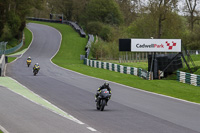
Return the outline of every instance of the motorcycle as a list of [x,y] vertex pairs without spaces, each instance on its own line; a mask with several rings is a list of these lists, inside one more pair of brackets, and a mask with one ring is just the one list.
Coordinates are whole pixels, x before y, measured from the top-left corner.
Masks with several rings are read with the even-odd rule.
[[27,60],[26,63],[27,61],[27,66],[29,67],[31,63],[31,60]]
[[33,68],[33,73],[35,77],[36,75],[39,71],[39,66],[38,68],[37,66]]
[[109,99],[110,99],[111,95],[107,89],[102,89],[100,92],[98,98],[97,96],[96,106],[97,110],[99,110],[103,111],[105,106],[106,106]]

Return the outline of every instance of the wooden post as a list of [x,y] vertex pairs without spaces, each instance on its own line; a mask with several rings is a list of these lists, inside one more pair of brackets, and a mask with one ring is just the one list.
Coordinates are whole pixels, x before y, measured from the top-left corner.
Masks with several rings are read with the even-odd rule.
[[137,61],[137,52],[136,54],[136,63]]

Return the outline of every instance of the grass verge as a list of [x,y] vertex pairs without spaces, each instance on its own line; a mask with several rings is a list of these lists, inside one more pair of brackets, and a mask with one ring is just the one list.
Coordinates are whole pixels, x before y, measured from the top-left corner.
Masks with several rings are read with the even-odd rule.
[[24,32],[25,38],[23,46],[17,51],[11,54],[10,55],[8,58],[8,63],[9,63],[16,59],[18,57],[12,57],[12,54],[14,56],[15,55],[19,55],[25,52],[27,48],[28,48],[32,40],[32,33],[26,28],[25,27]]
[[9,63],[15,60],[17,57],[8,57],[8,63]]
[[24,32],[25,38],[23,46],[18,50],[15,52],[11,54],[20,53],[20,51],[22,51],[28,48],[32,40],[32,35],[31,31],[26,28],[25,27]]
[[32,35],[31,31],[26,28],[24,30],[25,37],[24,44],[18,51],[21,51],[29,47],[30,44],[32,40]]
[[200,91],[199,87],[177,82],[176,80],[155,80],[151,81],[142,79],[136,76],[118,73],[119,72],[114,72],[107,70],[97,68],[93,68],[85,65],[84,66],[83,61],[80,60],[80,55],[85,53],[84,52],[84,48],[87,42],[87,39],[83,38],[80,37],[79,34],[74,31],[70,26],[62,24],[49,23],[39,22],[35,22],[38,23],[48,25],[53,27],[60,31],[62,35],[62,43],[59,51],[55,57],[52,60],[54,63],[62,67],[87,75],[107,80],[133,87],[148,91],[157,93],[174,97],[194,102],[199,103],[200,103]]

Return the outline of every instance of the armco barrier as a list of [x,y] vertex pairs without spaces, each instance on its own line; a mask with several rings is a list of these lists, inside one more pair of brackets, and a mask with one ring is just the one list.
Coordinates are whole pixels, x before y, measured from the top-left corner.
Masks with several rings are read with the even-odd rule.
[[76,22],[68,21],[64,20],[66,21],[63,21],[63,23],[67,24],[73,27],[80,35],[80,36],[85,38],[86,36],[86,34],[83,30]]
[[21,43],[14,47],[10,49],[7,49],[5,52],[5,54],[10,54],[20,49],[23,45],[23,38],[21,42]]
[[82,28],[75,22],[64,20],[63,21],[59,20],[54,20],[50,19],[40,18],[28,17],[25,19],[36,21],[48,22],[57,23],[62,23],[67,24],[73,27],[80,35],[80,36],[85,38],[86,36],[86,34]]
[[92,42],[94,42],[94,36],[90,34],[88,34],[88,41],[86,47],[85,45],[85,49],[86,55],[85,53],[85,58],[88,58],[90,51],[90,47],[91,49]]
[[5,54],[1,55],[0,60],[0,76],[4,76],[4,72],[5,64],[5,55],[3,55]]
[[62,21],[58,20],[54,20],[42,18],[38,18],[30,17],[25,18],[28,20],[38,21],[47,22],[60,23],[62,23]]
[[129,67],[116,64],[105,62],[98,61],[94,60],[92,60],[85,58],[84,63],[85,65],[97,68],[107,69],[108,70],[122,73],[127,74],[129,74],[141,77],[142,78],[149,80],[149,76],[150,74],[149,72],[144,70],[140,68],[139,69],[134,67]]
[[177,80],[180,82],[190,84],[196,86],[200,86],[200,75],[193,74],[180,71],[177,71]]
[[0,50],[0,55],[3,54],[10,54],[16,51],[22,47],[23,43],[23,38],[21,42],[21,43],[14,47],[9,49],[5,50],[5,53],[1,53],[1,52]]

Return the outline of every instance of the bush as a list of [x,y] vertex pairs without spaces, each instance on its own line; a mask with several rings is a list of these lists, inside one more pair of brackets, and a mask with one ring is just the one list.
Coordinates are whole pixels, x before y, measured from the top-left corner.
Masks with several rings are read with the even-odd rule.
[[108,25],[104,25],[101,30],[99,34],[99,35],[103,40],[107,41],[111,41],[113,37],[112,30],[113,32],[113,28],[112,27]]
[[7,41],[11,39],[12,37],[11,29],[10,28],[7,23],[4,25],[2,36],[1,37],[2,41]]
[[21,25],[21,21],[19,16],[14,14],[15,13],[11,12],[8,14],[8,21],[7,21],[9,26],[11,30],[11,32],[13,36],[14,37],[18,36],[19,33],[20,35],[20,31],[19,30]]
[[120,11],[119,5],[117,4],[115,0],[90,0],[87,5],[85,13],[85,17],[88,19],[86,20],[99,21],[103,23],[114,25],[119,25],[123,23],[123,16],[121,12]]
[[94,21],[91,22],[90,21],[87,25],[87,29],[86,29],[89,34],[98,35],[99,35],[99,30],[100,32],[103,26],[104,25],[100,22]]
[[93,58],[100,59],[118,59],[119,52],[118,49],[118,44],[114,42],[110,42],[110,43],[102,41],[103,40],[100,40],[96,43],[92,44],[91,51]]
[[200,75],[200,68],[195,72],[193,73],[199,75]]

